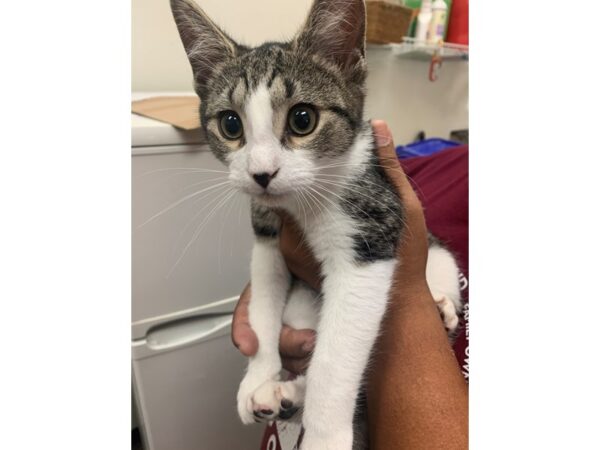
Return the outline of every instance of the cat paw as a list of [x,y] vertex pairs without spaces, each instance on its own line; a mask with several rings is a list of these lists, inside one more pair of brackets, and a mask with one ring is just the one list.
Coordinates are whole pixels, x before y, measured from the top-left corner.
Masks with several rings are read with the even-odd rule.
[[326,436],[320,436],[307,430],[305,432],[300,446],[300,450],[352,450],[353,442],[353,432],[351,428],[349,431],[336,433]]
[[257,388],[254,392],[251,398],[251,407],[253,416],[257,421],[288,420],[292,419],[303,405],[305,388],[303,376],[296,379],[289,381],[281,381],[271,380],[267,381]]
[[272,380],[267,377],[262,376],[248,372],[242,381],[239,388],[237,396],[237,407],[239,416],[243,424],[251,424],[257,422],[254,412],[253,394],[259,386]]
[[449,300],[446,296],[442,295],[434,296],[434,300],[439,310],[446,329],[450,333],[454,333],[458,327],[459,323],[459,319],[456,308],[453,302]]

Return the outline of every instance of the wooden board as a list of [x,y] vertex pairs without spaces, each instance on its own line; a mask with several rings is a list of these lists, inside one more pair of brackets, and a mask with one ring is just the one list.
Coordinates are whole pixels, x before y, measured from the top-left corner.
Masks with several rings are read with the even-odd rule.
[[189,130],[200,128],[199,109],[200,102],[198,96],[162,96],[160,97],[153,97],[136,101],[132,101],[132,112],[146,117],[168,123],[178,128]]

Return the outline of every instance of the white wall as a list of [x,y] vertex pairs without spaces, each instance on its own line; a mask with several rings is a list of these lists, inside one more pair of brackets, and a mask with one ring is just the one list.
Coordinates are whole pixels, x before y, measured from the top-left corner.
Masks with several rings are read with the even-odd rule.
[[430,82],[428,78],[429,62],[408,59],[394,56],[389,49],[369,45],[367,53],[369,72],[367,83],[368,91],[366,109],[366,118],[380,118],[386,120],[390,126],[397,145],[412,142],[420,130],[426,131],[427,137],[435,137],[448,138],[451,130],[468,128],[468,63],[464,61],[444,61],[437,82]]
[[[468,62],[445,61],[442,68],[439,81],[432,83],[428,80],[428,63],[398,58],[388,50],[371,47],[368,52],[369,74],[368,85],[367,116],[371,118],[381,118],[389,122],[397,144],[411,142],[419,130],[425,130],[428,136],[447,137],[451,129],[468,128]],[[170,12],[169,0],[132,0],[132,91],[190,91],[192,86],[192,74]],[[254,45],[269,40],[284,40],[292,36],[302,24],[313,0],[196,0],[205,11],[235,39],[246,44]]]
[[[191,89],[192,74],[171,14],[169,0],[132,0],[132,90],[137,91],[172,90],[186,91]],[[250,45],[256,45],[268,40],[285,40],[292,36],[301,26],[312,2],[311,0],[196,0],[200,7],[219,25],[238,42]]]

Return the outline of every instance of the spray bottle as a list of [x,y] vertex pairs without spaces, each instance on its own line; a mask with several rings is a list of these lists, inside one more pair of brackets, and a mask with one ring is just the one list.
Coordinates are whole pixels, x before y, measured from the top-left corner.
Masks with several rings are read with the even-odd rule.
[[432,17],[432,5],[431,0],[423,0],[419,13],[417,17],[417,23],[415,35],[416,40],[420,42],[425,42],[427,39],[428,31]]
[[441,40],[443,41],[444,37],[448,8],[446,2],[443,0],[435,0],[431,8],[431,18],[428,29],[427,36],[427,42],[431,44],[437,44]]

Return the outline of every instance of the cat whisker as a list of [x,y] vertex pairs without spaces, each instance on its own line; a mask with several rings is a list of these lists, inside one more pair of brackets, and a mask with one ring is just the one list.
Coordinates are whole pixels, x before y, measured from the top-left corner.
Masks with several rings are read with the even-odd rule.
[[179,192],[183,192],[190,189],[190,188],[208,183],[216,181],[221,181],[226,180],[228,179],[227,175],[222,177],[218,177],[200,181],[201,182],[196,182],[181,189]]
[[143,227],[157,218],[161,216],[174,208],[191,199],[205,192],[219,187],[230,183],[229,181],[225,181],[212,186],[208,187],[187,195],[181,199],[173,203],[167,207],[152,216],[143,223],[137,227],[138,229]]
[[[185,227],[181,230],[178,238],[176,244],[177,245],[189,227],[196,219],[200,214],[220,199],[230,191],[234,189],[230,187],[223,186],[221,192],[218,192],[216,196],[200,208],[192,218],[186,223]],[[194,203],[215,193],[215,191],[212,191],[198,199],[195,200]]]
[[[372,216],[362,209],[353,204],[352,208],[353,207],[357,209],[371,219],[372,223],[377,225],[377,227],[384,239],[389,243],[389,237],[383,232],[382,227],[378,225],[376,220],[372,218]],[[348,201],[342,197],[332,191],[326,187],[317,183],[318,186],[325,191],[339,198],[342,203],[348,203]],[[368,243],[364,238],[364,234],[363,236],[361,232],[362,239],[370,250]],[[336,204],[329,199],[334,205]]]
[[[365,194],[365,185],[370,186],[380,187],[379,184],[369,180],[363,179],[358,179],[354,177],[344,175],[328,174],[319,174],[313,179],[320,181],[326,181],[330,183],[335,183],[342,187],[346,187],[350,186],[356,188],[356,192],[364,196]],[[373,200],[378,201],[375,197],[366,197]]]
[[180,174],[195,173],[210,173],[229,174],[229,172],[227,171],[209,169],[188,167],[175,167],[171,168],[165,168],[155,169],[144,173],[138,176],[141,178],[157,173],[166,172],[180,171]]
[[[325,166],[321,166],[317,168],[313,169],[305,169],[303,170],[315,172],[321,169],[332,168],[345,167],[349,166],[351,167],[362,166],[367,167],[367,166],[384,168],[384,170],[388,170],[397,171],[403,173],[406,177],[406,178],[412,182],[412,187],[418,191],[420,195],[424,195],[422,191],[418,185],[413,178],[408,175],[405,171],[401,169],[391,168],[384,166],[380,164],[373,164],[370,162],[366,162],[362,163],[348,163],[334,164]],[[352,175],[330,174],[320,172],[319,175],[334,176],[342,177],[356,180],[356,175]]]
[[[297,191],[299,202],[301,206],[304,220],[304,227],[301,228],[301,238],[298,242],[297,247],[296,245],[295,251],[297,251],[302,242],[305,240],[308,220],[307,219],[307,212],[305,208],[305,202],[310,208],[310,204],[306,198],[304,192],[304,188]],[[311,209],[312,212],[312,206]],[[314,217],[314,212],[313,215]]]
[[383,135],[375,133],[372,133],[373,137],[377,138],[377,137],[381,138],[385,138],[386,139],[386,143],[383,145],[388,145],[393,142],[392,137],[391,139],[389,135]]
[[[380,167],[386,170],[391,170],[403,173],[407,180],[412,181],[411,186],[424,198],[425,198],[425,194],[424,193],[419,186],[419,184],[409,175],[403,170],[401,169],[396,169],[383,166],[380,164],[372,164],[373,167]],[[322,174],[325,175],[329,175],[327,174]]]
[[296,192],[297,196],[298,204],[299,204],[302,210],[302,214],[304,221],[304,225],[303,230],[306,229],[307,221],[307,215],[302,196],[302,192],[299,190]]
[[309,191],[310,187],[305,187],[304,190],[305,194],[311,199],[317,209],[319,214],[323,214],[324,210],[324,206],[320,200],[312,193]]
[[[367,195],[364,191],[364,187],[354,184],[348,183],[344,183],[323,179],[315,178],[315,181],[322,183],[324,183],[341,188],[342,189],[346,189],[358,195],[363,197],[368,200],[376,203],[381,205],[402,223],[404,224],[404,219],[391,209],[390,206],[374,197]],[[341,199],[345,202],[348,200]],[[366,182],[374,185],[374,183]]]
[[199,226],[198,226],[190,240],[183,250],[181,254],[167,275],[168,279],[172,274],[183,258],[191,246],[196,240],[199,236],[202,230],[208,222],[215,214],[218,210],[220,208],[236,194],[236,190],[230,189],[212,209],[203,220]]
[[[221,250],[224,226],[224,221],[226,217],[230,214],[232,207],[234,203],[233,201],[229,201],[225,203],[227,204],[227,209],[224,209],[221,219],[219,230],[218,250],[217,255],[218,253],[218,261],[219,273],[221,273],[221,254],[222,254]],[[237,199],[236,195],[239,191],[235,190],[232,198],[234,197]]]
[[[317,194],[321,197],[326,198],[321,194],[313,188],[309,186],[305,187],[308,189],[305,193],[309,194],[313,201],[317,202],[317,205],[319,205],[319,210],[321,214],[325,210],[329,215],[332,220],[333,223],[337,222],[336,221],[331,212],[315,195],[309,192],[309,190]],[[331,246],[331,240],[329,234],[328,236],[328,241]]]
[[[386,209],[394,214],[398,219],[403,226],[403,233],[407,233],[410,239],[413,235],[410,229],[409,225],[403,217],[399,216],[392,211],[389,206],[386,206]],[[359,189],[359,190],[351,190],[359,195],[361,195],[370,200],[375,201],[381,204],[383,204],[373,197],[368,196],[362,191],[360,189],[360,186],[356,185]],[[352,189],[348,188],[346,183],[341,183],[337,185],[341,188],[345,188],[350,190]],[[338,177],[345,178],[356,180],[352,177],[340,176]],[[376,184],[371,182],[366,181],[362,181],[374,185]],[[320,180],[321,182],[325,182],[327,180]],[[336,175],[326,175],[329,176],[338,176]],[[334,182],[329,181],[330,184]],[[417,189],[420,190],[417,185]]]
[[[316,189],[309,187],[312,191],[331,203],[342,215],[344,214],[343,210],[332,200],[319,192]],[[363,241],[369,250],[370,252],[370,247],[362,232],[358,228],[356,233],[359,233]],[[326,192],[330,193],[337,196],[337,195],[328,189],[322,186],[316,185]],[[325,207],[326,210],[329,214],[334,224],[336,221],[332,214],[330,210]]]

